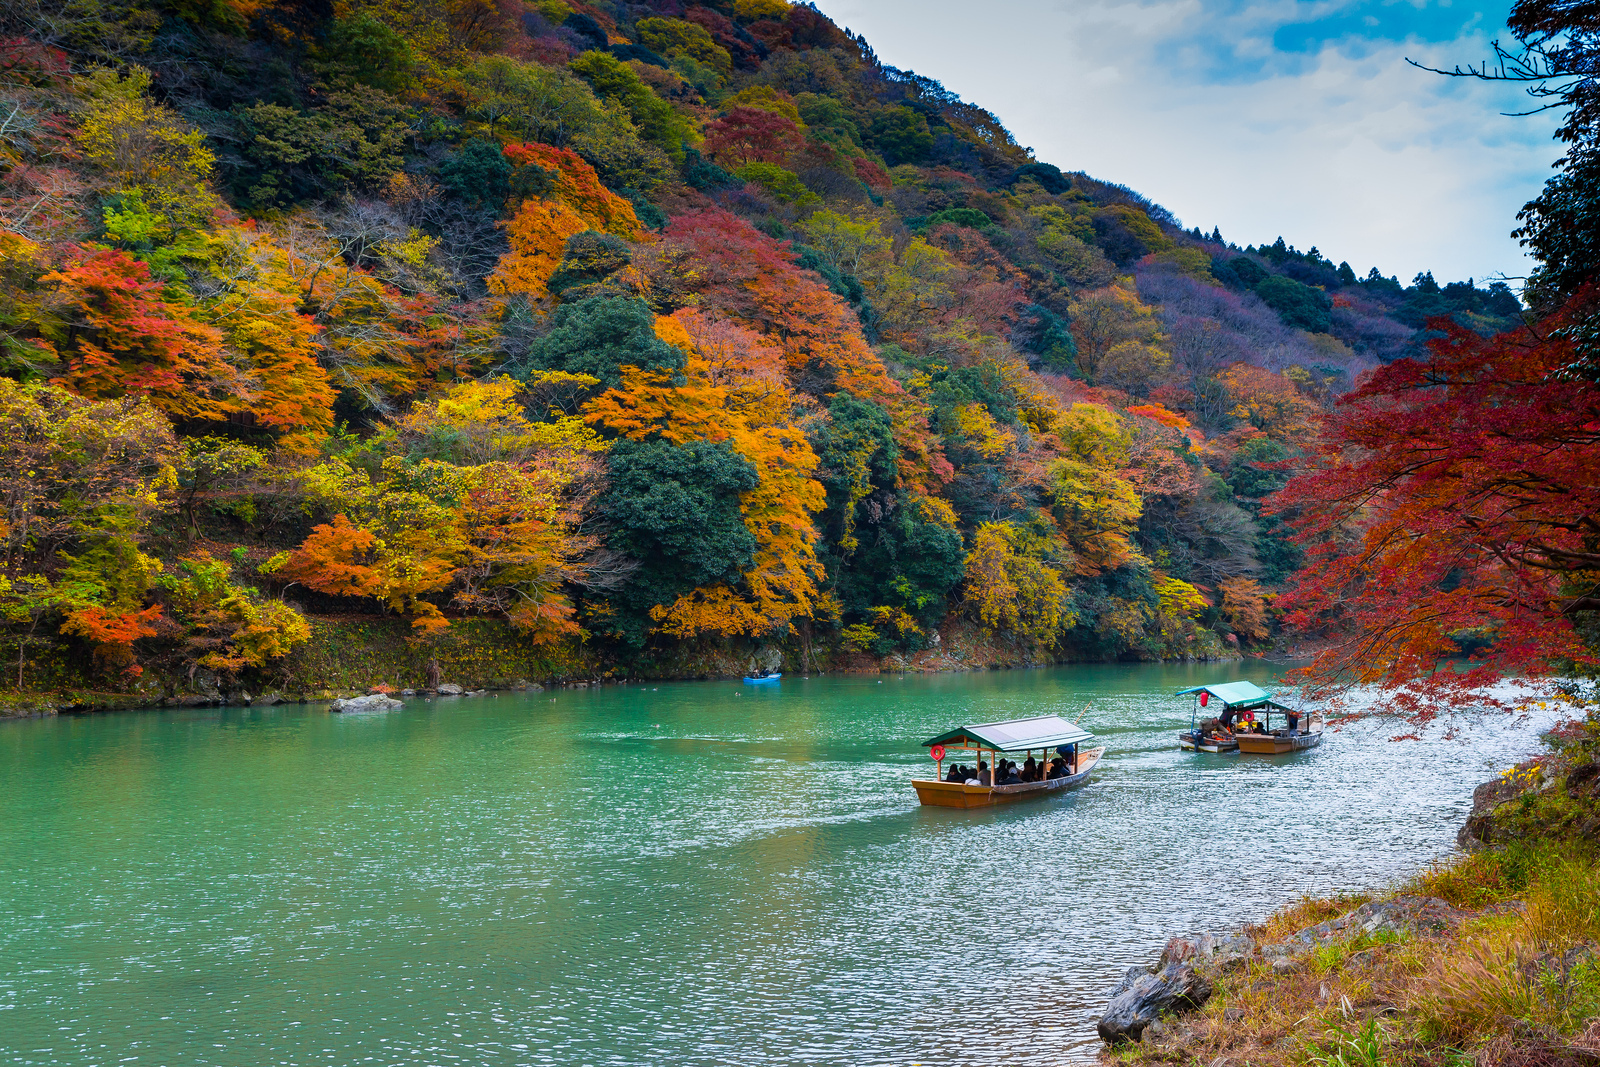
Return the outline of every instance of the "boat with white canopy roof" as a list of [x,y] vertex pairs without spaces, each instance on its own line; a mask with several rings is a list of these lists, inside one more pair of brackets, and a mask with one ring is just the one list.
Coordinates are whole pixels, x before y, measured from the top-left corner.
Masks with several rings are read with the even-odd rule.
[[[1030,718],[956,727],[924,742],[936,764],[938,775],[936,780],[914,779],[912,783],[923,805],[973,808],[1051,795],[1084,783],[1104,754],[1105,747],[1083,748],[1082,743],[1093,740],[1093,734],[1055,714]],[[972,780],[945,781],[944,760],[950,749],[971,750],[978,761],[986,759],[992,774],[1001,755],[1039,752],[1041,768],[1048,764],[1052,748],[1058,754],[1065,772],[1061,777],[996,785],[980,784]]]

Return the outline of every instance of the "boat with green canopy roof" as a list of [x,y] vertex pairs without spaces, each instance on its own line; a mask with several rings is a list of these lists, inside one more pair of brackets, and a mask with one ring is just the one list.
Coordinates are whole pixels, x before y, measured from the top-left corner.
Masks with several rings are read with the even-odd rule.
[[[1280,754],[1317,746],[1322,739],[1323,723],[1309,715],[1304,729],[1300,728],[1300,711],[1277,701],[1267,692],[1252,682],[1239,681],[1197,686],[1179,690],[1176,695],[1195,696],[1190,730],[1179,733],[1180,748],[1191,751],[1222,752],[1236,751],[1255,754]],[[1283,716],[1283,726],[1274,729],[1270,719],[1275,711]],[[1204,708],[1212,717],[1201,720],[1198,713]]]
[[[1083,742],[1093,740],[1093,734],[1055,714],[1030,718],[955,727],[924,742],[936,764],[937,779],[913,779],[913,784],[922,805],[973,808],[1050,795],[1084,783],[1104,754],[1105,747],[1081,748]],[[949,749],[972,750],[975,761],[984,762],[985,752],[991,774],[1001,755],[1039,752],[1041,769],[1049,763],[1052,748],[1062,761],[1062,776],[998,785],[982,784],[975,779],[947,780],[942,766]]]

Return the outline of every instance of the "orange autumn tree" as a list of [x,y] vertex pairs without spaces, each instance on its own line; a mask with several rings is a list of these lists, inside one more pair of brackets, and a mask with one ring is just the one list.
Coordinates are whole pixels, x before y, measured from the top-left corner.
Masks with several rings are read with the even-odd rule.
[[[608,446],[580,418],[559,416],[533,423],[523,409],[524,384],[504,379],[460,382],[434,400],[421,402],[368,446],[384,457],[376,473],[336,456],[303,472],[303,485],[313,506],[334,514],[331,522],[318,525],[299,548],[271,561],[264,572],[330,595],[374,599],[410,619],[416,631],[429,634],[448,626],[441,602],[470,613],[499,613],[536,643],[581,635],[564,585],[588,580],[589,558],[599,541],[582,529],[582,517],[600,483],[600,456]],[[592,378],[547,372],[530,384],[596,384]]]
[[[639,441],[655,438],[677,445],[698,441],[724,442],[756,468],[758,484],[739,498],[742,517],[756,544],[752,566],[740,576],[740,589],[723,582],[695,589],[650,612],[661,631],[675,637],[757,635],[787,631],[793,620],[814,615],[823,604],[818,585],[824,571],[816,556],[817,533],[811,518],[826,503],[823,488],[812,476],[819,462],[804,433],[790,421],[791,397],[754,374],[728,385],[713,384],[711,369],[680,319],[658,318],[657,336],[689,353],[684,385],[674,385],[670,374],[624,367],[622,388],[608,391],[586,405],[585,416],[592,426]],[[683,317],[698,326],[692,313]]]
[[546,296],[548,283],[560,264],[568,238],[586,230],[602,231],[629,240],[638,240],[643,232],[630,202],[605,189],[593,168],[573,151],[544,144],[511,144],[503,149],[506,158],[517,165],[537,167],[554,175],[552,187],[546,197],[527,199],[505,226],[511,248],[488,281],[491,291],[499,295],[523,294],[535,300]]
[[680,280],[693,286],[703,312],[722,316],[752,330],[782,351],[788,385],[798,393],[829,395],[840,390],[880,405],[890,412],[899,449],[901,477],[908,487],[924,492],[949,480],[953,472],[928,424],[928,407],[889,376],[880,358],[868,347],[855,313],[813,273],[796,266],[787,242],[777,242],[741,219],[716,207],[674,217],[664,232],[671,244],[687,253],[694,266],[693,276]]
[[1216,376],[1234,403],[1230,414],[1247,422],[1274,439],[1298,442],[1314,435],[1320,411],[1317,404],[1303,396],[1292,379],[1282,374],[1238,361]]
[[276,571],[282,577],[327,595],[365,597],[378,595],[382,589],[381,578],[373,563],[380,542],[373,532],[354,525],[344,513],[335,516],[331,523],[317,525],[299,548],[293,551]]
[[70,248],[61,267],[43,276],[40,283],[55,286],[66,314],[46,335],[62,362],[58,382],[82,396],[100,400],[143,395],[167,415],[183,418],[222,418],[237,409],[235,375],[223,358],[218,330],[196,320],[189,309],[166,298],[163,284],[152,277],[148,265],[119,250],[90,246]]
[[286,435],[302,434],[315,439],[332,428],[335,393],[318,359],[320,336],[315,322],[300,310],[301,292],[292,275],[287,253],[262,235],[235,229],[227,253],[233,267],[231,280],[206,308],[211,323],[220,328],[227,345],[243,359],[254,382],[249,394],[248,407],[259,425]]

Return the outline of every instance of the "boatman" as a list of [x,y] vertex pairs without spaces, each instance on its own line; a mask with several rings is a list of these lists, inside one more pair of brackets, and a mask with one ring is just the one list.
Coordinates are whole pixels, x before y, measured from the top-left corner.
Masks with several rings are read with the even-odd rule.
[[1294,736],[1298,734],[1298,727],[1300,716],[1299,711],[1286,711],[1286,715],[1288,726],[1288,731],[1290,736]]
[[1222,712],[1218,719],[1222,730],[1228,733],[1232,734],[1236,713],[1232,706],[1225,704]]

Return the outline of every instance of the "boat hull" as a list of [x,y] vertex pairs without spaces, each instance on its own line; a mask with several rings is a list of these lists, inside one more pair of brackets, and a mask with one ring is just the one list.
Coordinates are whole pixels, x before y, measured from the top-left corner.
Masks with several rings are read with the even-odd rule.
[[1322,739],[1322,730],[1320,724],[1310,730],[1291,736],[1276,735],[1240,734],[1235,737],[1241,753],[1274,755],[1304,750],[1319,745]]
[[1036,799],[1056,794],[1084,783],[1105,752],[1104,747],[1083,751],[1079,771],[1072,775],[1051,781],[1023,783],[994,787],[930,780],[913,779],[912,783],[922,805],[961,808],[985,808],[1005,803]]

